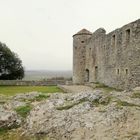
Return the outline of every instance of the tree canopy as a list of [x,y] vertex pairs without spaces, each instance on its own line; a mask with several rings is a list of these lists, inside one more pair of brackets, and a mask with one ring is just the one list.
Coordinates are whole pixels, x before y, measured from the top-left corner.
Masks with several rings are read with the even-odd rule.
[[6,45],[7,44],[4,44],[0,42],[0,80],[11,80],[22,79],[24,76],[24,69],[22,65],[22,61],[19,59],[18,55],[11,51]]

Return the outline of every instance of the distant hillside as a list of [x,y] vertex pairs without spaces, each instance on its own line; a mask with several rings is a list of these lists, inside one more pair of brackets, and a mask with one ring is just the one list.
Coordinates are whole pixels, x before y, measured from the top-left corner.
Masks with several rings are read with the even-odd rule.
[[22,80],[39,80],[46,79],[50,78],[59,77],[71,78],[72,76],[72,71],[55,71],[41,70],[28,70],[30,71],[25,71],[25,78]]

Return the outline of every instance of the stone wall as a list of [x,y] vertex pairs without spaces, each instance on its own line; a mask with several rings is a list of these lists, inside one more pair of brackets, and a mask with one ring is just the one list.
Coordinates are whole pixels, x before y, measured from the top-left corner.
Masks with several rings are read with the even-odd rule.
[[[101,28],[94,32],[91,36],[86,42],[86,52],[85,65],[84,63],[85,68],[83,74],[86,78],[85,79],[86,82],[98,82],[103,83],[106,85],[120,89],[130,89],[140,85],[140,19],[136,21],[126,25],[107,34],[105,30]],[[79,43],[79,47],[83,48],[81,47]],[[74,61],[75,63],[75,58]]]
[[43,86],[56,85],[61,84],[63,85],[67,82],[64,80],[54,80],[40,81],[29,81],[15,80],[0,80],[0,86]]

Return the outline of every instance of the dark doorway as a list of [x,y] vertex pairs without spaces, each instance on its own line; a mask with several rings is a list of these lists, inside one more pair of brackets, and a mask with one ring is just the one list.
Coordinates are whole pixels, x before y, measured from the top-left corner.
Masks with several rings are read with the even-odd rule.
[[87,82],[89,82],[89,71],[90,70],[86,69],[86,73],[85,80]]
[[97,81],[98,75],[98,66],[95,66],[95,81]]

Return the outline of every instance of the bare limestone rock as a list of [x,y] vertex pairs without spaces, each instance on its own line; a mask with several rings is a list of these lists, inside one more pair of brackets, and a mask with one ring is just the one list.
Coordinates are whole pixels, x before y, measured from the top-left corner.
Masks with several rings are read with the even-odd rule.
[[140,93],[140,87],[137,87],[132,90],[135,92],[136,92]]
[[[24,133],[27,135],[43,135],[41,136],[47,135],[48,139],[59,140],[95,140],[93,139],[100,140],[111,140],[113,139],[128,140],[131,138],[138,140],[140,137],[140,106],[130,103],[125,102],[127,101],[121,101],[121,91],[115,97],[115,92],[111,92],[110,96],[105,93],[101,90],[95,90],[92,92],[70,93],[71,94],[54,94],[47,100],[42,102],[33,108],[30,114],[27,118],[26,123],[24,127]],[[128,95],[130,94],[125,94]]]
[[37,97],[43,93],[35,92],[30,92],[28,93],[24,93],[18,94],[13,97],[4,104],[4,107],[8,109],[12,109],[10,110],[14,109],[13,110],[21,106],[26,106],[29,102],[33,100]]
[[21,121],[18,117],[16,113],[17,112],[15,112],[11,110],[6,109],[2,106],[0,106],[0,128],[3,129],[8,129],[15,128],[20,125]]
[[[21,124],[22,120],[20,116],[19,116],[15,110],[17,110],[15,109],[19,107],[26,106],[28,104],[30,100],[32,100],[36,97],[40,95],[42,93],[34,92],[30,92],[32,93],[20,94],[16,95],[13,97],[11,97],[6,100],[5,101],[1,106],[0,104],[0,129],[2,130],[6,130],[4,129],[8,130],[12,128],[15,128]],[[1,96],[1,101],[6,98],[5,96]]]
[[31,92],[23,94],[23,93],[15,95],[13,98],[15,100],[20,100],[33,99],[37,96],[38,96],[43,93],[35,92],[36,91],[32,92]]

